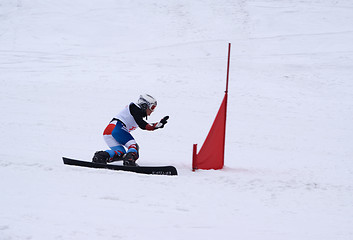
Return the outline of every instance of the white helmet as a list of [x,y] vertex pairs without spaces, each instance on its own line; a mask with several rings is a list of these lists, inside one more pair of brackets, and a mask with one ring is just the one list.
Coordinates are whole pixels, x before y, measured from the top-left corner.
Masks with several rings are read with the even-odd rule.
[[157,105],[157,103],[156,99],[152,97],[153,96],[146,94],[142,94],[144,95],[140,95],[140,96],[137,103],[141,108],[145,110],[150,109],[151,111],[155,111],[154,110]]

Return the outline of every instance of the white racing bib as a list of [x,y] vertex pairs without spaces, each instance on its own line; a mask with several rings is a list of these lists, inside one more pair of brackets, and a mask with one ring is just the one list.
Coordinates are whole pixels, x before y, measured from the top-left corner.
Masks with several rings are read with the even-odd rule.
[[130,132],[136,129],[138,126],[134,118],[131,114],[129,109],[129,105],[122,110],[122,111],[117,114],[114,118],[118,119],[125,124],[126,127],[129,132]]

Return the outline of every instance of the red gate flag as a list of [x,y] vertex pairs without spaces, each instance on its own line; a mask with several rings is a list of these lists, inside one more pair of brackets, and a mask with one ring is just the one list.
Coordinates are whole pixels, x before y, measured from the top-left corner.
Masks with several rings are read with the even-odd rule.
[[197,144],[193,144],[193,155],[192,168],[194,172],[197,169],[203,169],[207,170],[212,169],[222,169],[224,165],[225,142],[226,124],[227,107],[228,91],[229,71],[230,59],[230,53],[231,45],[229,42],[228,53],[227,75],[226,84],[226,89],[224,97],[215,119],[205,141],[198,154],[197,153]]
[[225,93],[223,100],[215,119],[205,141],[198,154],[196,153],[198,145],[194,144],[193,164],[193,170],[200,169],[222,169],[224,165],[225,136],[226,124],[227,100],[227,93]]

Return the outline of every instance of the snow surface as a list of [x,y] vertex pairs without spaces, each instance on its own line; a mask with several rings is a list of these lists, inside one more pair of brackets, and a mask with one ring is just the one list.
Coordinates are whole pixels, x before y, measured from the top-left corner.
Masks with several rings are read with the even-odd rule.
[[[349,0],[216,0],[191,1],[123,0],[60,0],[0,0],[0,102],[1,112],[0,193],[0,239],[66,239],[166,239],[335,240],[353,240],[353,123],[353,2]],[[123,107],[146,91],[159,100],[158,108],[148,121],[157,121],[165,115],[171,115],[165,129],[152,132],[137,130],[133,133],[141,148],[140,165],[175,165],[180,176],[153,176],[65,166],[61,156],[90,160],[94,151],[106,148],[101,134],[108,121]],[[228,41],[232,43],[226,146],[225,169],[191,172],[192,143],[203,143],[224,95]]]

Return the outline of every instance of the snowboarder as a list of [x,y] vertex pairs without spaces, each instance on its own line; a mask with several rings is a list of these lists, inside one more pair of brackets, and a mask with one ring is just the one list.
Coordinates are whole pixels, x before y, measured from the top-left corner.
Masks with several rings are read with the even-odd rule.
[[139,147],[132,135],[129,133],[139,127],[144,130],[152,131],[164,127],[168,120],[169,116],[166,116],[157,123],[148,123],[142,118],[148,118],[155,109],[157,105],[157,101],[151,95],[145,94],[139,97],[137,103],[131,103],[113,118],[103,132],[104,139],[110,149],[103,151],[97,151],[94,155],[92,161],[98,163],[109,163],[114,161],[123,160],[123,165],[133,166],[137,166],[136,161],[139,157]]

